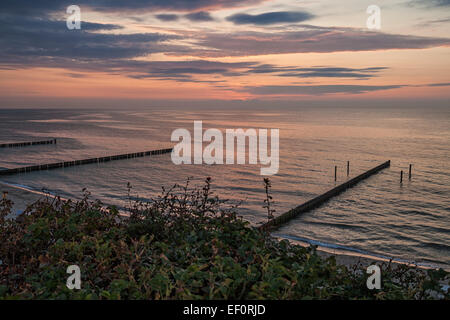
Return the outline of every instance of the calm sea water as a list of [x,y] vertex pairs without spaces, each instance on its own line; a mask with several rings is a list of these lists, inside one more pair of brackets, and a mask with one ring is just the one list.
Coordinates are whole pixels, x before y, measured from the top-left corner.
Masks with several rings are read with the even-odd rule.
[[[280,214],[334,187],[334,165],[338,166],[338,184],[346,180],[346,162],[350,160],[352,177],[386,160],[392,160],[391,167],[352,188],[319,208],[301,216],[276,231],[276,236],[347,250],[442,266],[450,268],[450,109],[413,109],[297,108],[299,109],[196,110],[154,109],[142,111],[40,110],[0,110],[0,143],[58,138],[58,144],[8,149],[0,149],[0,168],[8,168],[150,150],[171,146],[170,135],[175,128],[185,128],[193,132],[193,120],[203,120],[203,128],[280,128],[280,172],[271,178],[276,214]],[[188,177],[193,177],[194,183],[200,183],[208,176],[212,177],[214,190],[223,198],[242,202],[238,212],[254,225],[265,221],[263,178],[258,165],[173,165],[169,155],[118,161],[2,177],[1,181],[23,185],[36,190],[45,189],[64,197],[79,198],[85,186],[97,198],[108,204],[123,206],[127,198],[126,184],[131,182],[134,196],[147,200],[156,196],[163,186],[169,187],[176,183],[184,183]],[[407,172],[409,163],[413,163],[413,179],[399,183],[400,170]]]

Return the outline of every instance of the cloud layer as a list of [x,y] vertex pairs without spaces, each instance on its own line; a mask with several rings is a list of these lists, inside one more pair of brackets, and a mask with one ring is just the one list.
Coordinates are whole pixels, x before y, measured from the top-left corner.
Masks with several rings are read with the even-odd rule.
[[0,12],[5,13],[40,13],[59,10],[64,11],[69,6],[75,4],[81,7],[88,7],[100,11],[162,11],[166,10],[175,11],[193,11],[235,7],[246,6],[262,2],[265,0],[116,0],[112,1],[108,0],[78,0],[75,2],[67,0],[2,0],[0,3]]
[[425,37],[410,35],[389,34],[350,28],[331,28],[308,26],[303,26],[302,30],[294,31],[262,32],[241,32],[233,34],[217,33],[206,33],[199,36],[198,44],[206,48],[193,53],[200,56],[213,56],[217,57],[232,56],[242,56],[291,53],[316,53],[358,51],[372,51],[396,49],[420,49],[450,45],[450,38]]
[[[390,67],[370,63],[361,67],[352,66],[351,62],[343,66],[337,61],[322,65],[312,62],[308,65],[297,64],[290,59],[283,65],[269,64],[263,55],[349,52],[372,51],[424,49],[450,46],[450,38],[388,33],[348,27],[316,26],[304,23],[317,16],[298,8],[293,11],[272,11],[274,6],[263,6],[257,10],[262,14],[234,13],[214,11],[218,9],[244,7],[265,2],[265,0],[132,0],[125,1],[81,0],[76,2],[84,11],[86,7],[98,12],[87,15],[96,23],[82,21],[82,30],[68,30],[64,20],[65,8],[74,2],[63,0],[2,0],[0,4],[0,69],[20,69],[38,67],[63,69],[66,77],[79,78],[89,77],[90,72],[106,73],[145,81],[149,79],[179,82],[206,83],[240,94],[267,97],[342,94],[357,94],[403,88],[407,85],[379,81],[382,85],[371,85],[371,79],[395,72],[393,63]],[[449,0],[411,0],[412,3],[442,8],[450,5]],[[427,85],[435,88],[447,86],[446,79],[438,79],[435,84]],[[111,22],[113,17],[116,24],[98,23],[104,19]],[[130,19],[137,22],[126,26]],[[149,18],[150,14],[162,22]],[[443,23],[445,19],[438,19],[436,23]],[[144,26],[149,20],[153,25]],[[306,79],[301,86],[299,79]],[[249,77],[257,81],[249,82]]]
[[340,93],[347,94],[358,94],[383,90],[395,89],[403,87],[403,85],[381,85],[377,86],[361,85],[305,85],[297,86],[293,85],[285,86],[275,86],[264,86],[246,87],[244,91],[257,95],[288,96],[317,95],[336,94]]

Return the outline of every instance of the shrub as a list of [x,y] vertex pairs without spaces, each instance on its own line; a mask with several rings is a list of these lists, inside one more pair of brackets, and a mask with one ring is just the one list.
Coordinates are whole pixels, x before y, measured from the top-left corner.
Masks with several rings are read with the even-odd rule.
[[[235,208],[211,193],[209,177],[202,188],[176,185],[148,203],[130,201],[128,218],[121,216],[115,207],[105,208],[99,201],[90,201],[87,191],[81,201],[65,201],[47,198],[34,203],[17,220],[6,219],[13,203],[4,198],[0,205],[0,298],[5,299],[409,299],[448,298],[448,294],[442,291],[438,282],[449,275],[443,271],[425,271],[402,266],[394,268],[389,264],[383,264],[382,289],[371,291],[366,288],[366,272],[359,266],[350,269],[337,264],[333,257],[325,259],[318,256],[314,247],[307,248],[274,239],[267,233],[254,228],[237,216]],[[68,265],[78,265],[81,270],[81,290],[69,290],[66,285]]]

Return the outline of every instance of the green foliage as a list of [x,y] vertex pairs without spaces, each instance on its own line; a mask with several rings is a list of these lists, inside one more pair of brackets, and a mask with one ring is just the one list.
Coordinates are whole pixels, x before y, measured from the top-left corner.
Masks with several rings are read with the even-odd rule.
[[[314,247],[307,248],[276,240],[267,233],[253,228],[237,216],[234,209],[211,192],[209,178],[202,188],[189,188],[189,182],[184,186],[175,186],[150,203],[130,202],[129,217],[122,217],[116,208],[103,208],[101,202],[90,202],[88,193],[78,202],[45,199],[34,204],[17,220],[5,219],[11,208],[11,203],[5,198],[0,204],[0,299],[411,299],[448,298],[448,294],[441,292],[438,282],[449,275],[443,271],[423,271],[402,266],[394,268],[390,265],[383,265],[383,289],[371,291],[366,288],[366,271],[357,266],[350,270],[336,263],[334,258],[324,259],[318,256]],[[82,279],[81,290],[70,290],[66,287],[67,267],[74,264],[80,266]]]

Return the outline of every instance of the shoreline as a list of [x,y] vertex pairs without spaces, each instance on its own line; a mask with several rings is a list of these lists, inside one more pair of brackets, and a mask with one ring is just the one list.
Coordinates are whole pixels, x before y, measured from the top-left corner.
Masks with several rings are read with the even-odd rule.
[[317,241],[308,241],[296,239],[293,237],[278,235],[272,235],[279,240],[288,240],[290,243],[306,247],[313,245],[317,247],[317,253],[322,257],[327,258],[331,256],[337,257],[336,258],[337,263],[343,264],[347,266],[352,266],[356,264],[360,264],[366,267],[376,262],[379,263],[391,263],[395,265],[404,265],[421,269],[437,269],[441,268],[447,271],[450,271],[450,266],[436,262],[422,262],[379,255],[374,253],[364,252],[358,250],[354,251],[348,249],[336,247],[331,247],[321,244],[317,244]]
[[[391,262],[392,263],[398,265],[402,264],[422,269],[436,269],[440,267],[447,271],[450,268],[446,267],[432,264],[434,263],[416,263],[407,261],[403,261],[391,258],[378,256],[374,255],[348,251],[341,249],[328,248],[320,245],[317,248],[317,254],[323,258],[335,257],[337,264],[345,265],[347,267],[351,267],[358,264],[359,265],[368,266],[374,263],[378,264]],[[13,202],[12,214],[10,217],[14,218],[21,214],[29,205],[45,197],[55,198],[56,196],[51,194],[38,191],[17,185],[11,184],[6,182],[0,181],[0,191],[2,194],[7,191],[7,198]],[[275,238],[280,240],[283,239],[287,240],[291,243],[303,246],[309,246],[310,243],[293,239],[289,239],[274,235],[271,235]],[[67,199],[61,198],[63,200]]]
[[[436,270],[441,268],[449,272],[450,267],[440,265],[431,263],[425,263],[409,261],[405,261],[398,259],[368,254],[354,252],[338,249],[329,248],[321,246],[317,246],[317,254],[323,258],[335,257],[337,264],[344,265],[348,267],[352,267],[356,265],[360,265],[364,267],[367,267],[374,264],[380,265],[390,263],[395,266],[404,265],[420,269],[427,270],[433,269]],[[293,240],[280,237],[275,237],[280,240],[288,240],[292,244],[300,245],[306,247],[310,246],[310,243]]]
[[0,182],[0,191],[3,197],[6,193],[6,198],[13,202],[12,212],[9,217],[15,218],[22,213],[30,204],[34,203],[39,200],[46,196],[51,196],[51,195],[14,185],[1,181]]

